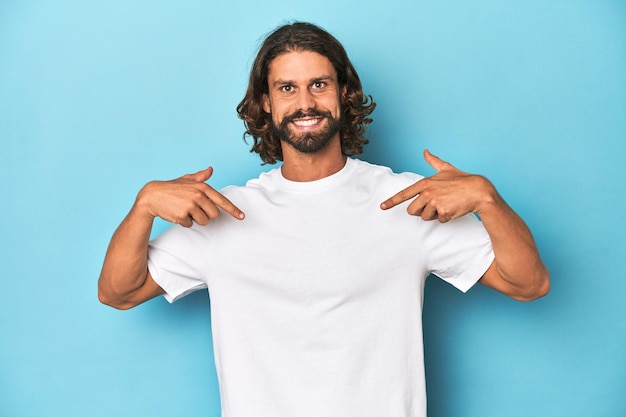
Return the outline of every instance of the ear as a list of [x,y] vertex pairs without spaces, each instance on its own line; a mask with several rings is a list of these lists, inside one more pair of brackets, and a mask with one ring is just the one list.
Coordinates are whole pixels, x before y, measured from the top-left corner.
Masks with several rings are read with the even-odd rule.
[[269,98],[268,94],[263,94],[262,99],[263,105],[263,109],[266,113],[270,114],[271,112],[271,107]]
[[347,94],[347,87],[348,86],[344,85],[341,90],[341,102],[344,102]]

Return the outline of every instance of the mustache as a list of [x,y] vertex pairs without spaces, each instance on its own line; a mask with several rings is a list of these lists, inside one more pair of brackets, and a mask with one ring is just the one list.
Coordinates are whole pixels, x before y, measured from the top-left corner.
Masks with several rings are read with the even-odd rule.
[[325,117],[332,120],[332,114],[328,111],[324,111],[314,108],[307,111],[299,110],[295,111],[295,112],[285,116],[280,124],[285,124],[290,122],[296,119],[310,117]]

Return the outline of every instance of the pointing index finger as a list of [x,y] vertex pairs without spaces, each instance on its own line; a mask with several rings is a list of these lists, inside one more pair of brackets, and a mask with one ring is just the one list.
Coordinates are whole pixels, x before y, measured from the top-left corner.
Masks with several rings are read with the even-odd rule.
[[233,217],[237,219],[242,220],[245,218],[245,214],[227,198],[223,195],[214,189],[210,187],[210,191],[207,192],[207,196],[215,205],[231,215]]
[[384,210],[387,210],[395,206],[411,199],[417,196],[422,190],[422,179],[397,193],[393,196],[381,203],[380,208]]

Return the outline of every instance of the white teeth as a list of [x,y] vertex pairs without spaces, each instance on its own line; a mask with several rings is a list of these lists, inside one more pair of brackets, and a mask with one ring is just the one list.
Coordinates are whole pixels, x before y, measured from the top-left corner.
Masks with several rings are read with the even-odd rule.
[[308,119],[304,120],[295,120],[292,122],[298,126],[304,127],[311,126],[319,122],[320,119]]

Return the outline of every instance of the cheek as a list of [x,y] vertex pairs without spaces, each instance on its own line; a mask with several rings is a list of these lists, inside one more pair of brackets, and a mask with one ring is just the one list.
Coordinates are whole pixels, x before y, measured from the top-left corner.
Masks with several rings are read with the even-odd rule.
[[283,120],[286,114],[284,110],[281,109],[276,107],[272,107],[272,111],[270,115],[271,118],[273,122],[276,126],[279,126]]
[[328,100],[324,103],[324,107],[330,111],[335,117],[337,117],[341,114],[342,108],[341,102],[339,98],[336,98],[332,97],[334,98]]
[[271,104],[271,116],[274,124],[279,125],[283,121],[286,116],[289,116],[298,110],[298,107],[296,103],[282,100],[284,101],[273,101]]
[[280,118],[278,117],[276,113],[272,113],[271,116],[273,123],[276,126],[280,126],[281,123],[283,119],[282,117]]

